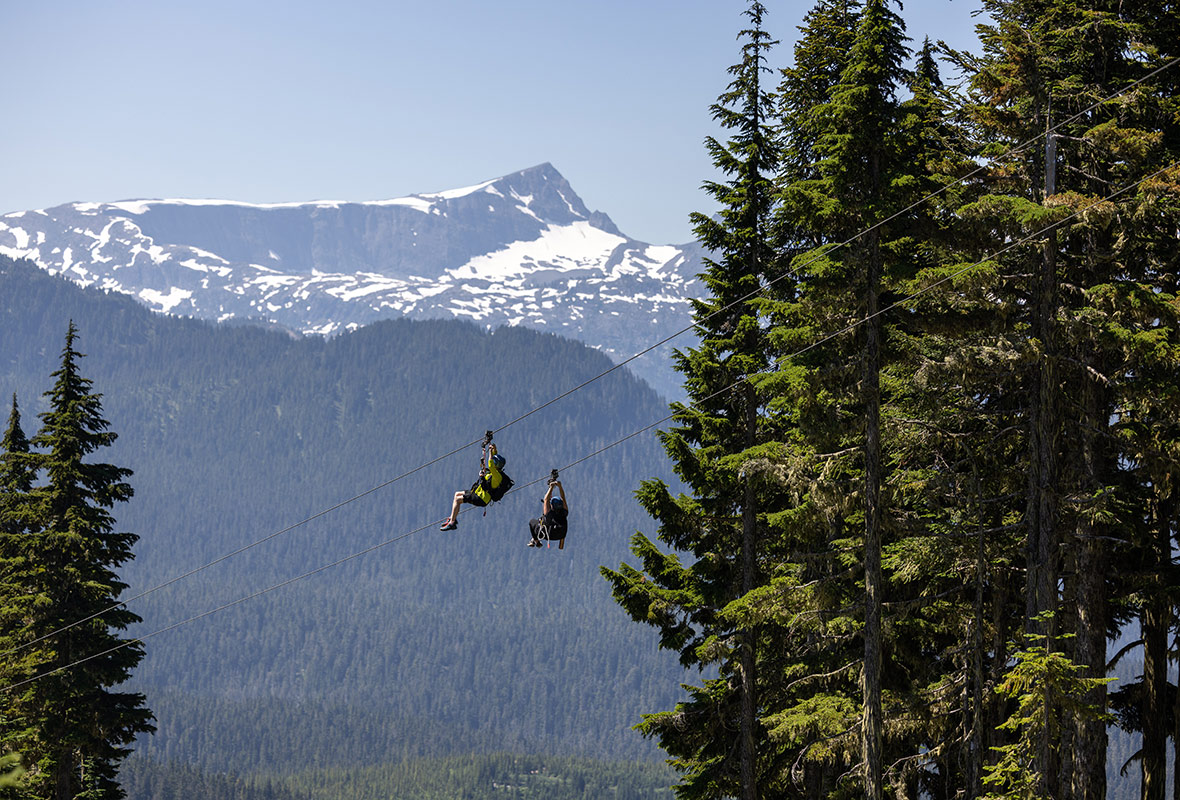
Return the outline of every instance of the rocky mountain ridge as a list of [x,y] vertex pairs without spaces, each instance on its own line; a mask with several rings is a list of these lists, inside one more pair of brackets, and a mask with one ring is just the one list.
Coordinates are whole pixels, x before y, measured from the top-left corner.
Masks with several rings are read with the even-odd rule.
[[[469,319],[487,328],[520,325],[577,339],[620,361],[690,324],[690,299],[703,294],[697,245],[652,245],[629,238],[602,212],[590,211],[561,174],[548,163],[464,188],[381,201],[255,204],[218,200],[147,200],[75,203],[0,216],[0,254],[26,259],[78,283],[132,295],[155,311],[204,319],[264,321],[307,334],[329,335],[391,317]],[[633,363],[632,368],[668,397],[679,387],[664,348]]]

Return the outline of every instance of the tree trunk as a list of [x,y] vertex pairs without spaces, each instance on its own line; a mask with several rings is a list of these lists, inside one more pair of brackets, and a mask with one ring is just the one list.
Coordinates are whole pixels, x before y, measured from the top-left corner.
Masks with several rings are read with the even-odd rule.
[[[741,681],[740,766],[743,800],[755,800],[759,797],[756,766],[756,730],[757,720],[755,631],[746,627],[741,633]],[[756,586],[756,501],[752,476],[747,473],[744,479],[744,499],[742,513],[741,574],[743,596]],[[748,382],[745,387],[746,411],[746,447],[753,447],[757,440],[756,392]]]
[[[990,608],[990,638],[987,644],[991,654],[985,679],[988,690],[984,695],[984,719],[980,722],[983,746],[976,756],[981,762],[981,770],[996,762],[995,748],[1008,744],[1008,734],[998,726],[1007,716],[1006,701],[989,688],[1002,684],[1010,655],[1009,644],[1017,634],[1020,624],[1013,613],[1019,604],[1019,590],[1015,577],[1001,567],[991,573],[993,595]],[[989,521],[994,525],[998,524],[1001,518],[994,514]]]
[[[1081,667],[1083,677],[1102,678],[1106,676],[1106,614],[1104,570],[1107,565],[1101,541],[1092,538],[1082,540],[1078,545],[1077,612],[1078,625],[1075,660]],[[1074,800],[1104,800],[1106,793],[1106,761],[1108,738],[1105,722],[1092,718],[1082,718],[1075,725],[1074,770]],[[1107,691],[1104,683],[1088,692],[1084,701],[1103,711],[1106,707]]]
[[1155,537],[1152,548],[1156,573],[1153,577],[1151,589],[1141,617],[1142,633],[1144,644],[1143,748],[1142,753],[1142,800],[1164,800],[1166,795],[1167,729],[1165,722],[1167,714],[1164,704],[1169,684],[1168,678],[1167,643],[1172,607],[1167,595],[1165,573],[1169,566],[1171,552],[1172,500],[1168,498],[1156,502]]
[[1037,621],[1038,615],[1057,610],[1057,487],[1056,430],[1058,419],[1056,399],[1058,391],[1053,330],[1056,288],[1056,236],[1052,233],[1045,249],[1037,300],[1036,337],[1040,342],[1042,354],[1038,364],[1030,413],[1030,457],[1028,510],[1029,528],[1026,556],[1027,577],[1026,622],[1027,631],[1050,637],[1045,643],[1052,650],[1051,639],[1056,627],[1052,621]]
[[63,752],[54,767],[54,774],[52,800],[72,800],[75,793],[75,782],[73,778],[73,763],[72,752]]
[[881,563],[881,489],[882,475],[880,429],[880,391],[879,387],[880,347],[879,291],[882,269],[877,233],[873,231],[868,237],[869,256],[868,260],[865,355],[864,360],[865,434],[865,545],[864,557],[865,579],[864,713],[862,729],[862,742],[865,765],[865,800],[883,800],[882,736],[881,637],[882,570]]
[[[1057,509],[1056,496],[1058,479],[1056,457],[1059,410],[1056,402],[1057,394],[1055,323],[1058,289],[1056,270],[1058,244],[1056,232],[1050,231],[1042,250],[1038,281],[1033,294],[1033,336],[1039,343],[1041,352],[1037,364],[1030,407],[1030,455],[1028,517],[1026,628],[1031,632],[1051,637],[1056,628],[1053,623],[1038,622],[1036,618],[1043,613],[1057,611]],[[1045,196],[1055,193],[1054,173],[1055,149],[1052,134],[1046,137]],[[1052,650],[1052,641],[1046,640],[1045,646]]]
[[969,800],[981,796],[982,786],[984,741],[983,737],[985,716],[984,707],[984,643],[983,639],[984,621],[984,588],[987,572],[986,552],[982,518],[977,540],[974,612],[971,629],[970,696],[971,717],[969,738],[968,761],[966,768],[966,796]]
[[[1078,523],[1075,551],[1076,573],[1076,603],[1077,625],[1075,644],[1075,660],[1082,668],[1082,676],[1090,678],[1106,678],[1106,631],[1105,550],[1098,526],[1092,520],[1092,515],[1082,513]],[[1074,800],[1104,800],[1106,793],[1106,761],[1108,740],[1105,722],[1091,718],[1080,718],[1075,725],[1074,767],[1072,772]],[[1083,419],[1079,437],[1082,445],[1082,485],[1096,493],[1103,485],[1104,465],[1100,463],[1094,431],[1108,425],[1100,388],[1087,377],[1083,394]],[[1104,683],[1087,693],[1085,701],[1102,711],[1106,709],[1107,691]]]
[[[1180,746],[1173,746],[1173,773],[1176,777],[1173,781],[1173,800],[1180,800]],[[1173,710],[1174,727],[1172,733],[1173,743],[1180,743],[1180,678],[1175,695]],[[1175,641],[1175,645],[1180,648],[1180,641]],[[1173,610],[1169,607],[1169,613]]]
[[[1057,517],[1058,474],[1056,454],[1059,417],[1057,404],[1056,347],[1054,329],[1057,304],[1057,235],[1050,231],[1043,246],[1039,277],[1033,298],[1033,336],[1040,343],[1041,353],[1037,365],[1030,407],[1030,435],[1029,494],[1027,502],[1028,539],[1026,549],[1026,631],[1046,637],[1043,644],[1050,651],[1054,651],[1055,617],[1043,619],[1040,615],[1057,611]],[[1039,777],[1038,790],[1042,795],[1058,797],[1059,777],[1053,738],[1047,734],[1042,737],[1036,768]],[[1050,731],[1052,710],[1046,704],[1043,730]],[[1046,196],[1054,192],[1046,164]],[[1047,146],[1047,162],[1052,149]]]
[[1157,596],[1152,596],[1146,604],[1141,617],[1142,635],[1144,640],[1143,693],[1142,789],[1141,800],[1165,800],[1166,745],[1167,736],[1162,706],[1167,684],[1167,620],[1166,601]]

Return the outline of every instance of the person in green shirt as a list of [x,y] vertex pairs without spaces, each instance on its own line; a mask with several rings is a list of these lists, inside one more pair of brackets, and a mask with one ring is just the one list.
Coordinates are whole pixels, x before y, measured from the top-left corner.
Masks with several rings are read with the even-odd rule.
[[468,490],[455,492],[450,516],[440,526],[440,531],[448,531],[457,529],[457,518],[461,504],[466,503],[478,507],[484,507],[495,500],[499,500],[511,485],[511,481],[503,471],[506,459],[498,453],[495,444],[491,443],[490,436],[485,440],[486,452],[489,456],[486,461],[482,458],[479,478]]

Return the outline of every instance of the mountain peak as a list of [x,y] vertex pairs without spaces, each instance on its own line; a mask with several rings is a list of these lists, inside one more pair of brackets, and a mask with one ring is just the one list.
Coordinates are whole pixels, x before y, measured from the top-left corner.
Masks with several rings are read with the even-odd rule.
[[647,339],[688,324],[692,297],[700,291],[694,249],[641,243],[620,233],[605,213],[589,210],[563,175],[546,162],[466,187],[387,200],[258,204],[224,200],[150,200],[72,204],[0,217],[0,254],[32,261],[79,283],[131,294],[158,311],[217,320],[263,319],[298,331],[331,334],[387,317],[468,318],[487,326],[522,325],[578,338],[615,357],[632,353]]
[[546,162],[539,165],[512,173],[491,182],[487,191],[495,191],[509,198],[515,199],[522,208],[542,221],[559,225],[588,220],[592,214],[564,177],[550,163]]
[[542,219],[559,224],[566,224],[576,221],[587,221],[593,227],[608,233],[626,238],[606,213],[601,211],[590,211],[565,178],[549,161],[505,176],[491,183],[503,192],[505,186],[513,196],[530,199],[526,205]]

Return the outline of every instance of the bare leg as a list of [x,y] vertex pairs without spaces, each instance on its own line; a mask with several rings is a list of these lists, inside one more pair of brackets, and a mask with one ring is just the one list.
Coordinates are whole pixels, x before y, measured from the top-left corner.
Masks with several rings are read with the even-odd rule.
[[455,493],[453,500],[453,504],[450,519],[453,522],[457,522],[457,516],[459,512],[459,508],[463,501],[463,497],[464,493],[460,491]]

